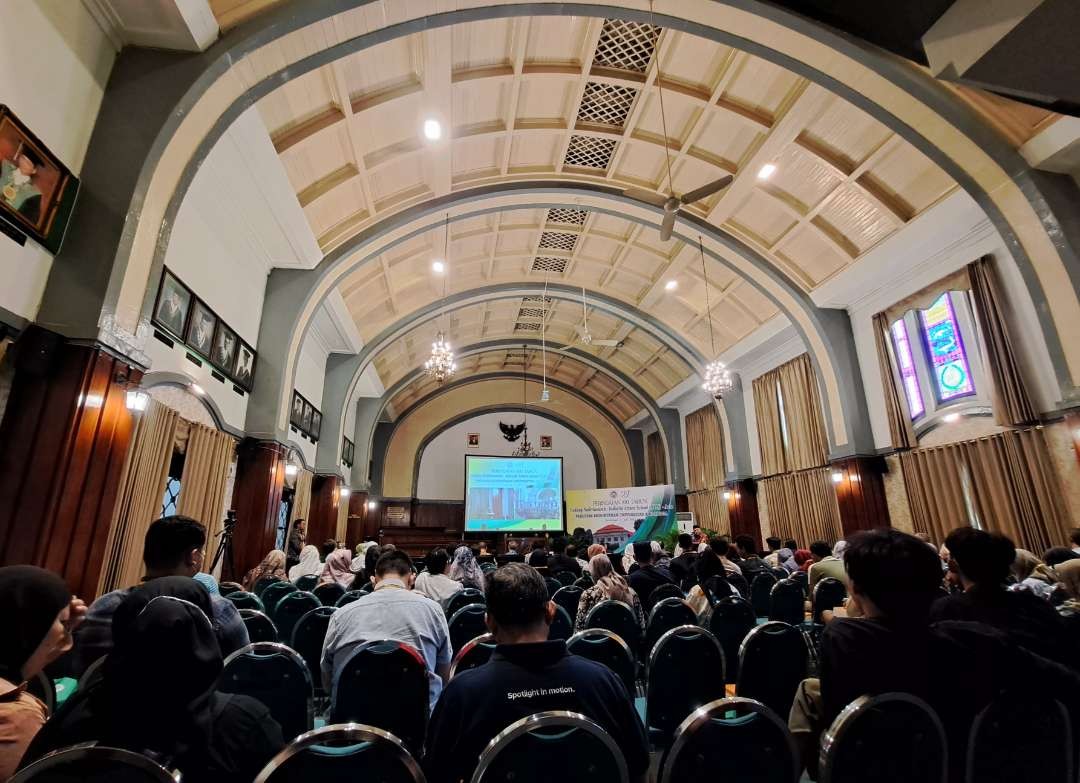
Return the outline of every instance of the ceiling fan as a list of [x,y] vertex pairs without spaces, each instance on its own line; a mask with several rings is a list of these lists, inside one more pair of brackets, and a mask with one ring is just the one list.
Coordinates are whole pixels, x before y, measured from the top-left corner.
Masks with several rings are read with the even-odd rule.
[[[582,286],[583,324],[577,326],[576,328],[578,335],[577,342],[583,345],[591,347],[602,347],[621,348],[625,344],[620,340],[595,338],[588,329],[587,302],[586,290]],[[566,351],[576,346],[572,344],[555,349],[558,351]]]

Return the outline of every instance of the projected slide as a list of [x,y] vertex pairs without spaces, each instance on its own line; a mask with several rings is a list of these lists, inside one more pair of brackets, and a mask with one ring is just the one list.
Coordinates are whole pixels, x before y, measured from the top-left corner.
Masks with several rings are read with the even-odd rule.
[[563,530],[562,491],[562,458],[526,458],[466,456],[465,475],[466,489],[465,532],[555,532]]

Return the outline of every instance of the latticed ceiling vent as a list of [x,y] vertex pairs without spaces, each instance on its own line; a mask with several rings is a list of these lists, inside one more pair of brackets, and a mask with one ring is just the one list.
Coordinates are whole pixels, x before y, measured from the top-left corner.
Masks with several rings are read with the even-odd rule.
[[572,135],[564,161],[564,165],[574,167],[606,170],[611,160],[617,141],[613,139],[578,135]]
[[522,297],[522,302],[521,306],[524,307],[531,305],[538,305],[543,306],[550,305],[552,301],[552,298],[548,296],[536,295],[528,295]]
[[593,60],[594,65],[645,74],[654,53],[661,28],[652,25],[616,19],[605,19]]
[[533,260],[532,271],[537,272],[552,272],[560,274],[564,272],[567,264],[567,260],[563,258],[547,257],[538,257]]
[[564,232],[552,231],[543,231],[540,238],[539,249],[560,250],[568,252],[573,252],[577,239],[578,234]]
[[541,324],[538,322],[518,322],[515,326],[515,330],[520,331],[541,331]]
[[547,217],[547,223],[566,225],[582,226],[587,216],[587,211],[583,210],[560,208],[550,208]]
[[521,307],[519,310],[518,319],[519,321],[523,319],[543,319],[545,311],[544,308],[536,307]]
[[624,86],[602,83],[590,82],[586,85],[576,118],[579,123],[602,125],[620,129],[624,126],[632,106],[638,94],[638,90]]

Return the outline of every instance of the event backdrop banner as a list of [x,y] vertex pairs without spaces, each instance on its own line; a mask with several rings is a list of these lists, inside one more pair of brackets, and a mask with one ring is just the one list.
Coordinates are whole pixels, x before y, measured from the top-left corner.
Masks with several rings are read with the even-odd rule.
[[595,543],[614,546],[621,553],[629,543],[656,539],[668,534],[676,524],[675,495],[673,484],[640,487],[565,491],[567,530],[573,533],[580,528],[590,532]]

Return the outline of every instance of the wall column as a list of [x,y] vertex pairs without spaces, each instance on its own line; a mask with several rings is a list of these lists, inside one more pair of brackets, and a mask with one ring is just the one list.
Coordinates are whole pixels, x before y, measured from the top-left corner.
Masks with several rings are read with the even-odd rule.
[[315,475],[312,484],[312,495],[308,518],[307,542],[320,547],[325,540],[336,539],[339,508],[341,501],[340,492],[343,485],[340,477],[334,474],[328,475]]
[[761,529],[757,499],[757,488],[754,479],[744,479],[727,482],[723,491],[726,496],[732,539],[739,535],[750,535],[760,547],[764,543]]
[[664,431],[668,453],[669,475],[669,482],[673,484],[675,493],[686,493],[686,471],[683,462],[681,445],[683,441],[681,422],[678,410],[671,408],[660,408],[659,412],[661,425]]
[[[244,440],[238,448],[237,474],[234,486],[233,505],[237,512],[237,525],[233,541],[235,572],[230,574],[226,565],[223,569],[223,578],[235,580],[259,563],[274,546],[288,454],[288,448],[275,441]],[[217,542],[210,542],[210,546],[215,546]]]
[[887,470],[884,457],[852,457],[832,463],[833,479],[839,508],[842,531],[846,537],[858,531],[890,526],[890,519],[884,486],[883,475]]

